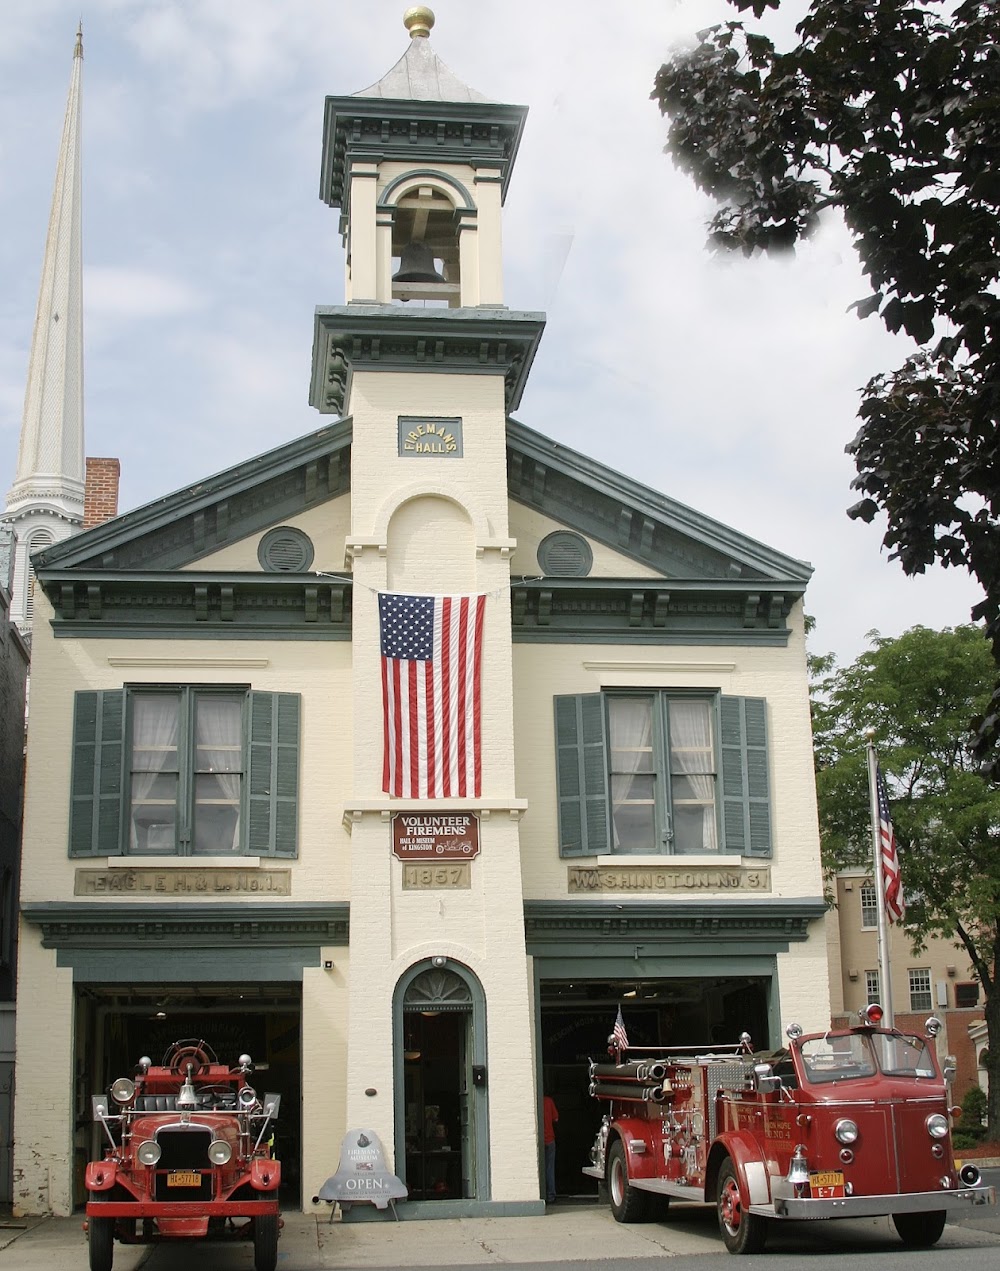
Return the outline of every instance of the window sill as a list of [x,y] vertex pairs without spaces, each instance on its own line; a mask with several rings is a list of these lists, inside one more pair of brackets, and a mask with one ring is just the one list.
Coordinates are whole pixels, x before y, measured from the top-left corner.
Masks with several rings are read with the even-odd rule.
[[107,858],[106,866],[109,870],[120,869],[149,868],[174,869],[198,867],[217,869],[232,868],[246,869],[259,867],[262,859],[258,856],[203,856],[199,855],[181,856],[177,855],[163,856],[136,856],[116,856]]

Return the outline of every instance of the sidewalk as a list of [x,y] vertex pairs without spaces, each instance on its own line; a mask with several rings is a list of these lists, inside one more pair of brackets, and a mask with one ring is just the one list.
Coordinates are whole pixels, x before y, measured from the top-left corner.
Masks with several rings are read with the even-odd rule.
[[[533,1217],[459,1219],[436,1221],[329,1223],[325,1215],[287,1214],[279,1243],[278,1271],[312,1271],[326,1269],[450,1266],[657,1257],[666,1254],[720,1253],[721,1247],[713,1215],[706,1210],[700,1222],[674,1226],[659,1224],[623,1225],[615,1223],[605,1205],[571,1203],[553,1205],[546,1214]],[[87,1271],[87,1251],[82,1214],[72,1218],[10,1219],[0,1225],[0,1271]],[[115,1245],[114,1271],[251,1271],[254,1262],[250,1242],[228,1245],[193,1241],[152,1247]]]
[[[492,1267],[503,1264],[576,1262],[587,1264],[678,1255],[721,1255],[724,1251],[711,1207],[678,1207],[667,1222],[629,1225],[615,1223],[605,1205],[560,1202],[539,1217],[460,1219],[431,1221],[328,1223],[325,1216],[287,1214],[278,1249],[278,1271],[372,1271],[390,1268]],[[81,1214],[73,1217],[0,1221],[0,1271],[87,1271],[88,1255]],[[114,1271],[253,1271],[253,1253],[251,1243],[223,1244],[192,1241],[150,1246],[115,1246]],[[885,1218],[822,1223],[774,1224],[767,1244],[777,1252],[805,1254],[817,1252],[817,1238],[828,1251],[903,1250]],[[938,1251],[974,1246],[998,1248],[1000,1235],[948,1225]]]

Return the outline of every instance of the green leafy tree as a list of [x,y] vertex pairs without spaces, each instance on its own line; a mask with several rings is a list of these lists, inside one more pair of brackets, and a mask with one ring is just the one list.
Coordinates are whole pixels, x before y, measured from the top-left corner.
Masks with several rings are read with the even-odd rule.
[[[919,949],[932,936],[948,938],[966,951],[982,988],[990,1057],[1000,1051],[1000,789],[983,776],[972,754],[966,720],[988,700],[994,664],[980,627],[970,625],[938,631],[916,626],[894,640],[870,632],[871,648],[842,670],[822,661],[812,663],[820,674],[813,684],[813,725],[823,863],[827,871],[872,863],[872,847],[867,762],[868,736],[876,747],[890,797],[906,905],[905,931]],[[1000,1064],[988,1057],[990,1137],[1000,1137]]]
[[[860,498],[848,515],[870,522],[879,512],[888,518],[883,542],[909,575],[920,573],[934,562],[965,569],[981,583],[984,597],[971,616],[984,622],[996,665],[1000,666],[1000,55],[1000,2],[990,0],[814,0],[796,30],[798,43],[785,51],[740,20],[702,30],[695,48],[676,53],[657,73],[652,95],[669,119],[668,152],[721,206],[710,225],[710,244],[749,253],[788,249],[813,230],[825,209],[840,209],[872,290],[854,305],[861,318],[877,313],[889,331],[907,333],[919,347],[897,371],[872,378],[862,394],[859,431],[847,448],[855,460]],[[977,758],[1000,781],[1000,690],[999,683],[977,720]],[[728,0],[734,9],[760,18],[783,0]]]

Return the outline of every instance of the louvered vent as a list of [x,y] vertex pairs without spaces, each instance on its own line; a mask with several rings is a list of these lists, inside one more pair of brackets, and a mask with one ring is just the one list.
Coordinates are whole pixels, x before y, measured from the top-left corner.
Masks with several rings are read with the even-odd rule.
[[265,572],[303,572],[309,569],[314,559],[314,550],[312,542],[306,534],[293,527],[283,526],[272,529],[261,539],[258,550],[258,561]]
[[592,550],[587,540],[580,535],[570,531],[555,531],[544,538],[539,545],[537,555],[540,568],[545,575],[556,577],[586,577],[590,572],[593,562]]

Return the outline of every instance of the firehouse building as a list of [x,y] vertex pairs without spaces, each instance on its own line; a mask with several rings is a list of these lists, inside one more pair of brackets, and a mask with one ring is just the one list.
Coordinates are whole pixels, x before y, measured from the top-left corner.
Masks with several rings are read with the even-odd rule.
[[[205,1037],[225,1060],[249,1050],[283,1098],[278,1141],[289,1206],[310,1209],[347,1129],[372,1127],[409,1192],[400,1216],[539,1212],[538,1123],[543,1084],[560,1105],[559,1191],[577,1193],[601,1107],[587,1093],[586,1056],[602,1052],[619,1006],[633,1041],[732,1042],[746,1029],[759,1047],[778,1044],[785,1021],[823,1029],[831,1018],[801,605],[811,568],[551,440],[516,416],[535,356],[544,357],[544,315],[508,307],[502,288],[501,221],[527,111],[470,90],[434,54],[427,9],[408,10],[409,43],[403,58],[371,89],[325,101],[321,194],[340,220],[346,257],[346,304],[316,309],[310,398],[322,418],[316,432],[36,553],[18,1010],[15,1201],[20,1212],[67,1214],[82,1201],[82,1166],[95,1149],[89,1097],[179,1037]],[[481,637],[469,632],[459,724],[471,735],[460,761],[429,789],[425,772],[449,743],[447,719],[422,717],[387,745],[407,702],[384,697],[379,595],[420,597],[413,613],[433,610],[435,597],[481,597]],[[446,647],[433,674],[456,679]],[[405,783],[383,778],[398,757]]]

